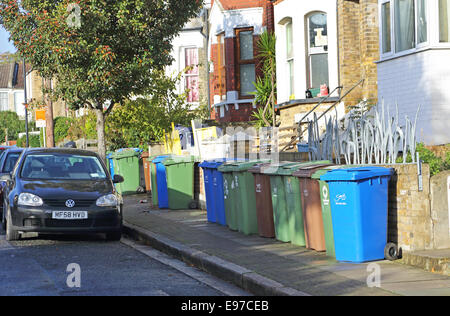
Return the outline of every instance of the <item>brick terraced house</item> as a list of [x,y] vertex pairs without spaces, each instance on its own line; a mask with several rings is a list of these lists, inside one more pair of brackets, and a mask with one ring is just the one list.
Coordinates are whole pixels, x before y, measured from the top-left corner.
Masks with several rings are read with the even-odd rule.
[[246,122],[250,120],[252,114],[256,107],[253,103],[253,93],[255,89],[253,83],[261,74],[261,66],[257,57],[257,42],[264,29],[273,30],[273,6],[272,1],[266,0],[212,0],[211,5],[211,11],[209,17],[210,30],[209,35],[210,85],[210,95],[212,111],[211,117],[221,123],[236,122]]

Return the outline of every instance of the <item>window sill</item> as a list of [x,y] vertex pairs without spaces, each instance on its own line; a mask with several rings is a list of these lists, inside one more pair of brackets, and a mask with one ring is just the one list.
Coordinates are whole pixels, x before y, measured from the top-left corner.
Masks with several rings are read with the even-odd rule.
[[377,64],[396,59],[412,55],[426,51],[433,50],[450,50],[450,45],[448,44],[438,44],[440,45],[435,45],[433,46],[429,45],[425,47],[422,47],[409,50],[403,52],[390,55],[383,57],[379,60],[374,62]]
[[[305,104],[316,104],[320,102],[324,99],[323,97],[317,98],[318,97],[314,98],[300,99],[293,100],[276,105],[275,106],[276,109],[278,109],[290,107]],[[328,99],[323,102],[324,103],[333,103],[339,101],[339,97],[329,97]]]

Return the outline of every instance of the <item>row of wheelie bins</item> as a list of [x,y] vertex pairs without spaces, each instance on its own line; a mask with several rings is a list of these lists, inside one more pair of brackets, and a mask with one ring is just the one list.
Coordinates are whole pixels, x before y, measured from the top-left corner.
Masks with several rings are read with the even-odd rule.
[[121,194],[125,195],[130,194],[141,193],[145,191],[144,169],[143,171],[144,166],[142,162],[142,150],[137,148],[124,148],[116,151],[107,153],[107,164],[112,178],[116,174],[120,175],[124,178],[124,182],[115,185],[117,191]]
[[357,167],[349,166],[335,166],[329,161],[318,161],[302,163],[296,162],[273,162],[258,160],[234,161],[218,160],[204,162],[200,164],[204,171],[204,178],[208,221],[229,227],[229,229],[247,234],[258,234],[262,237],[272,238],[325,253],[339,261],[364,262],[384,259],[394,245],[387,243],[388,201],[388,183],[393,173],[393,169],[388,168],[364,166]]
[[194,170],[196,159],[192,156],[161,155],[163,156],[151,156],[147,158],[149,163],[149,172],[151,184],[152,200],[152,204],[162,209],[182,210],[183,209],[196,209],[198,205],[194,197]]
[[194,198],[194,169],[195,159],[191,156],[159,155],[150,155],[138,149],[121,149],[112,153],[108,153],[107,159],[111,175],[118,174],[124,177],[124,183],[116,184],[116,188],[119,193],[126,195],[151,191],[153,205],[157,206],[162,209],[193,209],[197,208],[197,204]]

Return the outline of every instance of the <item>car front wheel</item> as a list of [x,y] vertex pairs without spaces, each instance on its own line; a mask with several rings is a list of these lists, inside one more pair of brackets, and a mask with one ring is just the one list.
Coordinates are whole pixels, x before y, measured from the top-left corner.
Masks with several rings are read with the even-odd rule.
[[6,229],[6,240],[8,241],[12,241],[19,240],[20,238],[20,233],[12,228],[12,221],[10,212],[7,212]]

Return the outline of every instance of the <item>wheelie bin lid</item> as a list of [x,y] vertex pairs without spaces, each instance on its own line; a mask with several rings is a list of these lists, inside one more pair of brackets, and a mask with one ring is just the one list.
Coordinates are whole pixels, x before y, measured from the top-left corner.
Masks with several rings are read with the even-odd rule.
[[270,175],[291,175],[300,168],[304,166],[322,164],[331,164],[331,161],[325,160],[323,161],[301,162],[289,162],[282,164],[278,166],[274,166],[275,168],[270,167],[263,172]]
[[138,151],[136,151],[132,149],[128,150],[124,150],[111,153],[111,158],[114,159],[121,159],[131,157],[138,157],[142,154]]
[[360,167],[343,169],[339,169],[331,170],[324,175],[319,178],[324,181],[357,181],[372,178],[386,176],[391,176],[394,172],[393,168],[378,167],[374,167],[369,166],[365,167]]
[[152,160],[152,163],[160,163],[166,159],[172,156],[168,155],[164,155],[162,156],[158,156]]
[[227,161],[224,157],[223,159],[216,159],[212,160],[204,161],[198,165],[200,166],[198,167],[212,169],[216,169],[220,166]]
[[310,177],[313,179],[321,180],[320,179],[320,177],[325,174],[327,174],[330,170],[341,169],[346,169],[354,167],[358,167],[354,165],[331,165],[326,167],[325,167],[318,170]]
[[278,171],[285,166],[290,166],[298,164],[298,162],[282,161],[281,162],[271,163],[262,165],[261,168],[260,173],[268,175],[272,175],[277,174]]
[[191,163],[195,163],[196,160],[194,156],[171,156],[173,157],[168,157],[162,161],[162,164],[166,166],[178,164]]
[[234,161],[225,163],[221,165],[218,169],[219,171],[224,172],[242,171],[246,171],[255,165],[261,163],[270,162],[267,160],[248,160],[246,161]]
[[256,164],[247,171],[253,173],[259,174],[257,173],[262,173],[262,170],[267,167],[267,166],[271,164],[267,162],[265,163],[260,163]]
[[292,175],[296,177],[307,178],[311,178],[314,173],[318,170],[331,165],[332,164],[328,164],[324,163],[326,164],[314,164],[301,166],[298,170],[293,173]]

